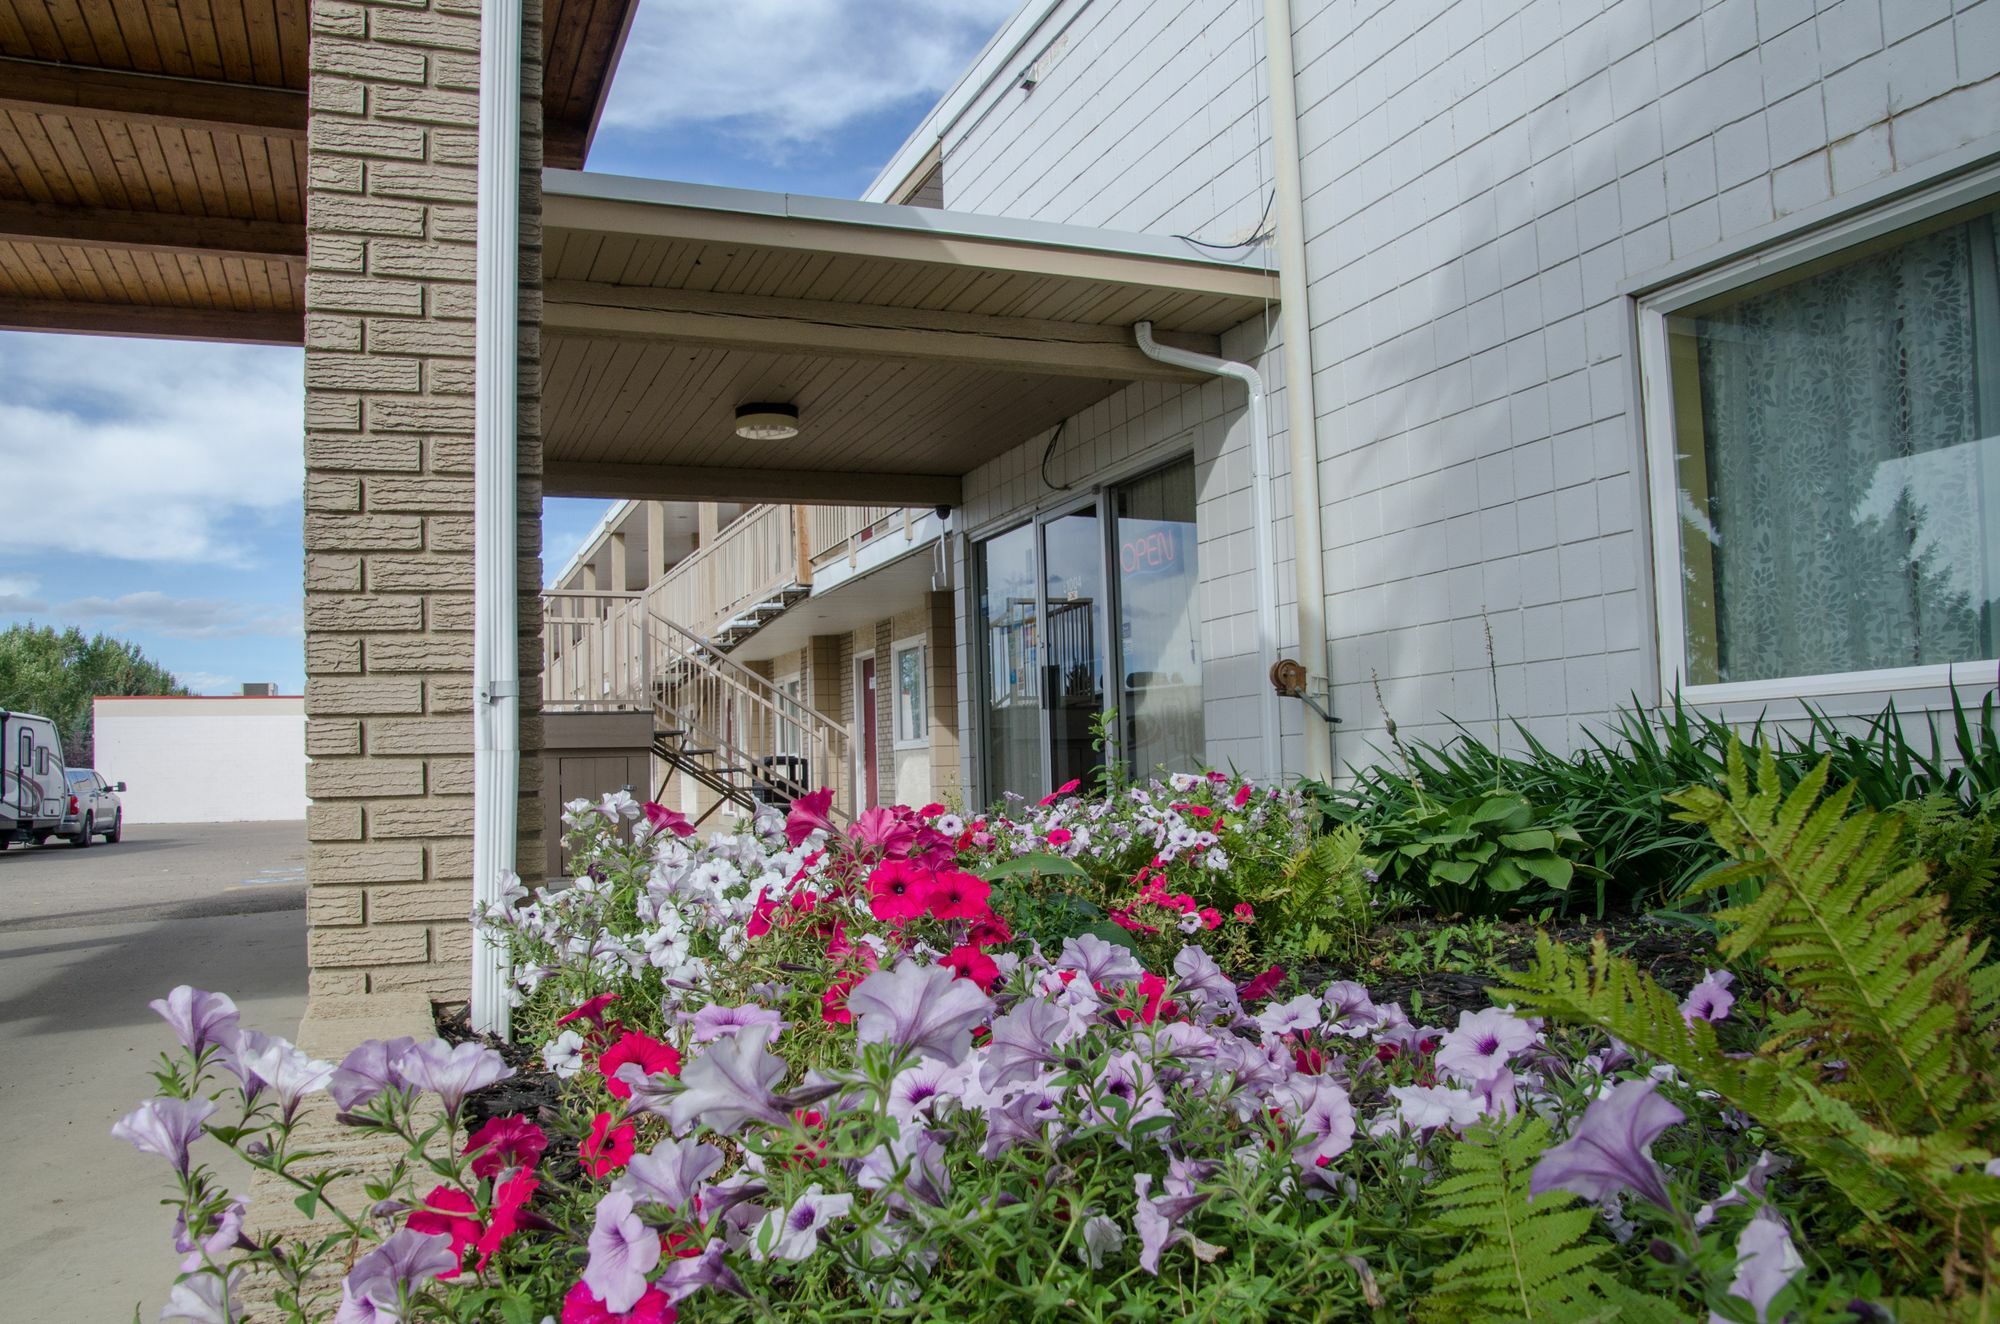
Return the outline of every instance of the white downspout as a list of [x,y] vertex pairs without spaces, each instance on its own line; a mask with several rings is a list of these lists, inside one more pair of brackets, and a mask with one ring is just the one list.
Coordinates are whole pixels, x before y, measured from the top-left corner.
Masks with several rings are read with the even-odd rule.
[[[1330,688],[1320,501],[1302,193],[1295,98],[1292,13],[1289,0],[1265,0],[1265,32],[1276,196],[1274,209],[1280,282],[1282,358],[1286,403],[1300,660],[1308,672],[1307,685]],[[1302,707],[1306,775],[1328,781],[1333,771],[1332,728],[1317,713]]]
[[[1154,360],[1242,382],[1248,394],[1254,531],[1255,535],[1254,580],[1258,622],[1258,650],[1260,667],[1266,667],[1277,658],[1279,643],[1277,597],[1273,570],[1277,562],[1270,492],[1269,432],[1265,389],[1261,374],[1251,365],[1157,343],[1150,320],[1134,324],[1135,342],[1143,353]],[[1283,774],[1277,695],[1263,681],[1259,672],[1259,713],[1265,775],[1276,782]]]
[[[474,709],[474,901],[497,905],[515,870],[519,784],[519,681],[517,627],[517,531],[518,247],[519,239],[522,10],[520,0],[485,0],[481,8],[475,339],[475,623],[473,669]],[[504,950],[481,933],[475,933],[471,987],[471,1019],[474,1030],[507,1037],[510,1019],[509,979]]]

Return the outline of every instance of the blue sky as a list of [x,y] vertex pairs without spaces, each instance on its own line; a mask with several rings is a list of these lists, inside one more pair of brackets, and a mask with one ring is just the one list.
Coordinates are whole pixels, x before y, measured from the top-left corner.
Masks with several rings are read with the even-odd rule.
[[[0,626],[24,621],[102,631],[136,642],[198,692],[234,693],[244,681],[274,681],[288,694],[302,690],[302,355],[295,350],[0,332],[0,463],[9,493],[0,525]],[[1012,0],[642,0],[588,166],[596,170],[750,188],[852,197],[859,194],[1017,4]],[[588,535],[609,502],[551,499],[544,510],[544,558],[551,575]]]

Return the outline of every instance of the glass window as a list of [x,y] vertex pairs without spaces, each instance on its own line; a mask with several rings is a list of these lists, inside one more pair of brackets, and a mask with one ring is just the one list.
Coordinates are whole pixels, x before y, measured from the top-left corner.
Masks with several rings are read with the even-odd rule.
[[895,687],[894,738],[900,744],[923,742],[927,735],[927,721],[924,668],[927,649],[921,644],[897,646],[895,650]]
[[94,776],[89,770],[69,769],[67,773],[67,779],[73,785],[80,785],[92,782]]
[[1038,797],[1045,792],[1041,772],[1041,707],[1036,546],[1036,529],[1031,523],[978,543],[975,646],[981,650],[983,794],[994,799],[1007,792]]
[[1696,685],[1865,672],[1993,659],[2000,583],[2000,296],[1993,199],[1982,204],[1666,314],[1666,364],[1673,427],[1685,680]]
[[1113,496],[1118,577],[1119,711],[1128,766],[1138,775],[1190,771],[1201,765],[1205,752],[1196,602],[1199,591],[1194,464],[1190,458],[1115,489]]

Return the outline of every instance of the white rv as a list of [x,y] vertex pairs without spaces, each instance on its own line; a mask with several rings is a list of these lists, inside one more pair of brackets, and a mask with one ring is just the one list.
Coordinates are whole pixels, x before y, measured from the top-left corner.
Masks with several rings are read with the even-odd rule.
[[69,793],[60,740],[54,723],[46,717],[0,709],[0,847],[16,840],[43,841],[61,824]]

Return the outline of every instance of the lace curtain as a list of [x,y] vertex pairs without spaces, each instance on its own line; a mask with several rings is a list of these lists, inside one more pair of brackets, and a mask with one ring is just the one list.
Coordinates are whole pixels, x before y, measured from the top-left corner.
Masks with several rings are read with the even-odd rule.
[[1701,471],[1682,491],[1683,544],[1707,543],[1686,558],[1690,583],[1690,680],[1724,682],[1915,666],[1993,657],[1995,487],[2000,475],[2000,418],[1980,418],[1980,387],[1995,391],[1992,364],[2000,333],[1995,317],[1993,227],[1981,218],[1679,321],[1678,332],[1692,335],[1698,376]]

